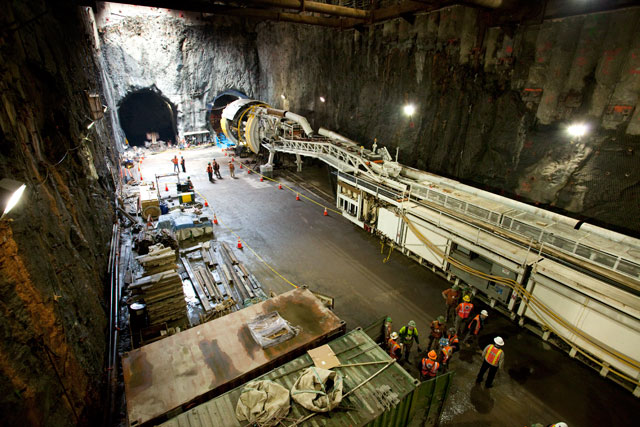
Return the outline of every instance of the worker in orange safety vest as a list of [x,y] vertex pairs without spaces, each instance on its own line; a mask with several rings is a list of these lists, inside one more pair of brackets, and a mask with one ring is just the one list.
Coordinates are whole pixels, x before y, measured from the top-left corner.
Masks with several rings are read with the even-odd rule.
[[440,364],[442,373],[446,372],[448,368],[448,364],[450,360],[453,353],[453,348],[450,344],[448,338],[441,338],[439,344],[438,361]]
[[469,322],[462,341],[463,343],[467,343],[472,337],[477,345],[479,331],[484,327],[484,322],[488,316],[488,312],[486,310],[482,310],[480,314],[477,315]]
[[494,379],[497,372],[498,368],[502,366],[504,358],[504,353],[502,349],[504,342],[501,337],[494,337],[494,343],[486,346],[483,352],[483,362],[476,379],[476,385],[482,382],[486,371],[489,371],[485,385],[486,388],[491,388]]
[[474,306],[470,301],[471,300],[469,295],[465,295],[463,298],[463,302],[458,305],[456,311],[456,318],[454,326],[457,332],[460,333],[460,324],[468,318]]
[[180,171],[178,163],[179,163],[177,156],[173,156],[175,157],[171,160],[174,166],[174,172],[178,172],[179,173]]
[[453,352],[455,352],[459,351],[460,347],[459,346],[459,339],[456,332],[455,328],[450,328],[448,332],[447,338],[449,342],[449,344],[452,348]]
[[213,173],[213,168],[211,164],[212,163],[208,163],[206,170],[210,182],[214,182]]
[[423,381],[427,379],[436,378],[440,365],[436,360],[437,359],[437,355],[436,351],[432,350],[428,353],[428,357],[423,358],[421,361],[421,380]]
[[398,360],[402,357],[402,345],[397,343],[398,337],[399,337],[397,332],[392,332],[388,341],[387,344],[388,353],[393,359]]

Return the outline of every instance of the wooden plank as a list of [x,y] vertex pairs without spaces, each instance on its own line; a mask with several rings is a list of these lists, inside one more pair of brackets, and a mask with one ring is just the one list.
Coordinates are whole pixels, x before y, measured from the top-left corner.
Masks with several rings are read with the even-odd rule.
[[232,263],[233,264],[238,264],[238,261],[232,251],[226,243],[227,242],[221,242],[222,246],[223,247]]
[[211,311],[213,308],[210,302],[207,298],[199,283],[198,283],[188,260],[186,257],[182,257],[181,259],[187,273],[191,281],[197,296],[200,301],[205,312]]
[[244,277],[248,277],[250,273],[248,271],[242,263],[237,263],[238,266],[242,272],[244,276]]

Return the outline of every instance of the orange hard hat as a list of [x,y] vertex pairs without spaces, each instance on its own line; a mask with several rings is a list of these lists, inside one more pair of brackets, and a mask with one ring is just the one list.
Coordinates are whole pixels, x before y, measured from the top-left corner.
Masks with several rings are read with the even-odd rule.
[[429,359],[435,360],[437,357],[437,353],[433,350],[431,350],[428,354]]

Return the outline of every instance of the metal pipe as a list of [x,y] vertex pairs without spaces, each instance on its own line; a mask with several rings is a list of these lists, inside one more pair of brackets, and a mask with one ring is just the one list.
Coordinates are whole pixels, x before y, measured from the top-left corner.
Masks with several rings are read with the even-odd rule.
[[335,139],[342,142],[356,146],[358,146],[359,145],[355,142],[333,131],[321,127],[318,132],[320,135],[325,136],[329,138]]
[[260,4],[292,9],[297,9],[301,11],[316,12],[330,15],[354,18],[365,19],[369,16],[369,12],[366,10],[352,8],[343,6],[339,6],[311,1],[302,0],[255,0],[251,2],[255,4]]
[[305,117],[299,115],[288,111],[284,113],[284,117],[297,123],[302,127],[304,131],[307,136],[311,136],[313,134],[313,130]]

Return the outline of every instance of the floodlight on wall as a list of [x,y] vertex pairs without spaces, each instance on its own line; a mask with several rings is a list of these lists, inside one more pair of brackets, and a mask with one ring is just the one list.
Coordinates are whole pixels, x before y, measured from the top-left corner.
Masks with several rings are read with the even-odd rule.
[[326,102],[326,99],[322,96],[320,96],[319,99],[322,103]]
[[284,94],[281,94],[281,97],[284,101],[286,98]]
[[18,181],[9,178],[0,179],[0,209],[2,212],[1,220],[11,209],[13,209],[20,199],[26,188],[26,185]]
[[587,125],[583,123],[575,123],[568,126],[567,131],[570,136],[574,138],[578,138],[578,139],[585,135],[588,131],[589,129]]
[[415,112],[415,106],[411,104],[408,104],[403,107],[404,114],[408,116],[412,116]]

